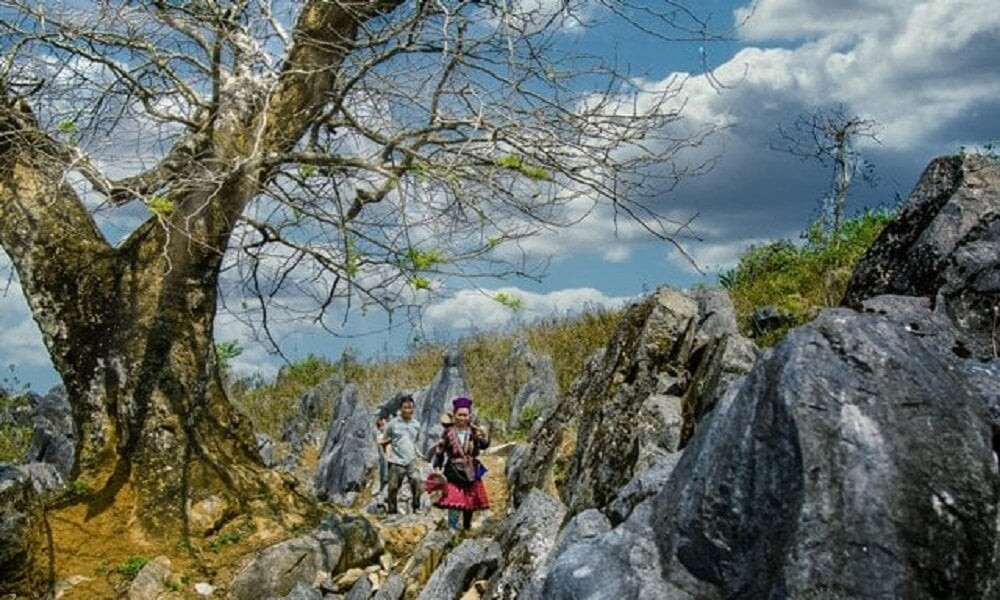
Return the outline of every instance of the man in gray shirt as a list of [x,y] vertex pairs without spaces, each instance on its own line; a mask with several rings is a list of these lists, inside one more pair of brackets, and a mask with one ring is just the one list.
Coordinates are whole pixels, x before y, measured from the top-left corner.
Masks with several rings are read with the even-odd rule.
[[388,475],[388,485],[387,496],[388,512],[392,514],[397,512],[397,496],[404,477],[408,479],[411,492],[411,503],[414,513],[420,508],[421,490],[421,480],[418,467],[417,441],[420,430],[420,423],[414,418],[415,404],[412,396],[404,396],[400,402],[398,415],[389,421],[379,439],[380,446],[387,447]]

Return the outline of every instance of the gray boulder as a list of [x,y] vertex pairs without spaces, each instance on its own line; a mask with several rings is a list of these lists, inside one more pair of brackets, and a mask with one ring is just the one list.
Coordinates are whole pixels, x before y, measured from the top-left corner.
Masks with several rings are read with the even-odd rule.
[[956,324],[973,338],[972,355],[984,357],[994,356],[1000,344],[1000,333],[995,325],[995,309],[1000,288],[1000,162],[980,155],[961,155],[935,159],[928,166],[914,190],[859,263],[846,290],[843,302],[845,306],[858,307],[864,299],[885,294],[923,296],[940,305]]
[[272,468],[278,465],[275,460],[275,444],[267,434],[261,433],[255,433],[255,440],[257,445],[257,449],[263,463],[267,468]]
[[[658,562],[659,553],[655,540],[657,533],[651,526],[652,498],[638,506],[623,524],[601,533],[599,527],[593,535],[571,544],[561,546],[553,555],[546,571],[542,590],[529,589],[521,600],[600,600],[612,598],[654,600],[723,599],[709,584],[700,582],[692,577],[688,586],[682,587],[663,579]],[[590,510],[579,513],[578,517],[598,511]]]
[[524,362],[527,368],[528,379],[515,395],[511,407],[511,411],[507,424],[508,430],[515,430],[521,423],[523,414],[534,414],[531,425],[539,418],[545,408],[555,404],[558,398],[558,384],[554,366],[551,357],[544,355],[540,356],[526,350],[524,354]]
[[518,597],[527,586],[539,588],[543,579],[539,569],[553,547],[567,510],[560,501],[534,488],[529,493],[516,511],[504,520],[497,538],[503,553],[503,563],[490,582],[484,598],[511,600]]
[[231,594],[237,600],[254,600],[258,598],[281,597],[289,594],[300,584],[309,587],[322,575],[336,574],[351,568],[367,565],[382,552],[382,546],[375,528],[361,517],[329,517],[323,525],[309,534],[288,540],[263,550],[235,576],[230,587]]
[[166,556],[158,556],[146,564],[137,574],[129,586],[126,598],[130,600],[157,600],[163,592],[164,586],[171,576],[171,562]]
[[76,453],[76,429],[71,410],[64,388],[58,386],[53,388],[44,396],[31,395],[33,407],[31,424],[33,432],[30,444],[25,457],[25,462],[42,462],[54,465],[64,480],[70,477],[74,465]]
[[454,398],[469,395],[468,378],[463,355],[459,349],[453,348],[444,353],[442,367],[425,390],[414,396],[416,403],[416,408],[422,428],[421,452],[426,456],[430,449],[440,438],[442,431],[440,420],[442,413],[451,410],[451,403]]
[[363,403],[355,385],[349,384],[344,390],[324,442],[320,456],[314,481],[314,487],[318,497],[340,505],[353,505],[368,481],[370,475],[377,466],[378,455],[374,422],[375,412]]
[[35,462],[17,466],[17,468],[29,478],[36,492],[40,495],[50,491],[60,489],[65,485],[65,481],[56,466],[49,463],[39,463]]
[[680,459],[681,452],[668,455],[651,467],[637,474],[633,479],[620,489],[617,495],[607,508],[607,517],[611,523],[616,525],[626,520],[631,514],[635,507],[649,498],[659,493],[666,483]]
[[433,573],[418,596],[418,600],[457,600],[474,581],[489,577],[501,561],[501,549],[497,542],[490,540],[466,539],[446,556],[444,560]]
[[404,594],[406,582],[403,576],[397,573],[392,573],[383,581],[373,597],[373,600],[399,600]]
[[44,509],[29,477],[13,466],[0,464],[0,575],[0,596],[11,595],[15,597],[36,598],[44,597],[48,586]]
[[344,600],[368,600],[372,592],[372,584],[367,576],[363,576],[358,579],[345,596]]
[[293,454],[301,454],[306,445],[318,443],[323,438],[324,430],[323,420],[335,421],[338,417],[337,412],[340,401],[347,385],[342,375],[336,373],[305,393],[299,400],[299,410],[283,431],[280,441],[288,445]]
[[323,593],[319,590],[300,582],[290,591],[288,595],[282,597],[282,600],[323,600]]
[[299,584],[311,585],[321,574],[335,572],[343,551],[343,538],[331,531],[316,531],[307,535],[291,539],[265,549],[237,574],[230,587],[230,594],[237,600],[252,600],[269,597],[279,597],[287,595]]
[[757,366],[741,386],[732,388],[691,442],[663,490],[653,500],[652,525],[666,588],[695,597],[862,597],[951,598],[994,597],[998,592],[998,510],[1000,483],[986,401],[961,368],[966,362],[938,342],[949,339],[948,324],[928,311],[898,303],[894,317],[838,309],[825,311],[810,325],[793,330],[768,359]]

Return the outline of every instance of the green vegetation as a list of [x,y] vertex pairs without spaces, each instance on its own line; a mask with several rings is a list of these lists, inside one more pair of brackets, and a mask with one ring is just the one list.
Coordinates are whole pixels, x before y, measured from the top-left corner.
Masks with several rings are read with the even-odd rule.
[[21,382],[16,373],[14,365],[9,365],[8,371],[0,380],[0,463],[17,463],[22,462],[31,440],[32,432],[31,427],[19,426],[7,420],[5,416],[25,407],[27,403],[27,398],[25,394],[28,390],[28,385]]
[[[240,379],[229,383],[229,395],[236,407],[249,417],[254,424],[257,431],[261,431],[276,439],[279,437],[285,425],[299,410],[298,402],[303,394],[336,373],[346,370],[349,379],[355,363],[351,357],[345,354],[339,365],[311,354],[300,361],[287,365],[280,370],[273,382],[266,383],[257,379]],[[319,415],[323,418],[327,418],[331,415]]]
[[[23,461],[25,454],[30,444],[32,433],[31,428],[9,424],[0,424],[0,463],[19,463]],[[0,406],[6,402],[2,399],[0,399]]]
[[237,532],[228,533],[215,538],[210,542],[209,547],[212,552],[218,553],[220,550],[229,545],[234,544],[242,540],[244,535],[242,532],[237,531]]
[[118,564],[115,568],[115,572],[130,580],[134,579],[135,577],[150,560],[146,557],[141,555],[133,555],[123,562]]
[[804,233],[805,244],[796,244],[787,239],[749,248],[734,268],[720,275],[720,285],[730,292],[736,311],[737,319],[745,334],[750,335],[748,318],[757,307],[772,306],[790,316],[790,325],[762,335],[755,340],[762,345],[775,345],[789,329],[811,320],[821,308],[835,306],[839,304],[856,264],[891,218],[893,214],[885,209],[865,212],[844,222],[842,226],[829,236],[824,236],[820,225],[816,224]]
[[241,355],[244,349],[235,339],[227,341],[216,343],[215,346],[219,370],[224,376],[228,371],[231,364],[231,360]]

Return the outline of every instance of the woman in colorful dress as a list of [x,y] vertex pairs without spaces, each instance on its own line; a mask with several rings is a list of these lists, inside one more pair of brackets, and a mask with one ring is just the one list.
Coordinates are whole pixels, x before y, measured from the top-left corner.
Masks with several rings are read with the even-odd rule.
[[487,492],[482,480],[485,470],[478,458],[479,452],[489,446],[488,433],[485,429],[473,424],[471,418],[472,401],[466,397],[459,397],[453,400],[452,426],[445,428],[441,439],[435,447],[433,465],[437,469],[443,468],[445,480],[443,493],[434,506],[449,509],[449,527],[457,528],[458,515],[461,511],[463,529],[467,530],[471,527],[473,512],[489,507]]

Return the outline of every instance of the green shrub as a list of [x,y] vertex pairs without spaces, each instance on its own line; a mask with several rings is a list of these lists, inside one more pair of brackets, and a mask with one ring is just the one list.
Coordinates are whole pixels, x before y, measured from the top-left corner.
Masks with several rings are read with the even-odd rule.
[[[21,463],[24,458],[32,437],[32,431],[30,427],[16,425],[12,423],[6,423],[0,420],[0,463]],[[10,391],[0,384],[0,415],[13,411],[24,406],[27,402],[26,395]]]
[[756,340],[763,345],[775,345],[789,329],[812,320],[819,309],[838,305],[857,263],[892,217],[892,212],[885,210],[867,210],[857,216],[848,220],[828,238],[823,236],[819,225],[814,225],[804,233],[805,243],[795,244],[788,240],[781,240],[748,249],[735,267],[719,276],[720,285],[729,291],[735,307],[738,321],[745,335],[753,335],[748,319],[755,309],[764,306],[772,306],[790,316],[790,325],[761,335]]
[[127,560],[115,566],[115,571],[127,579],[130,580],[134,579],[135,577],[149,561],[147,557],[139,555],[132,555]]

